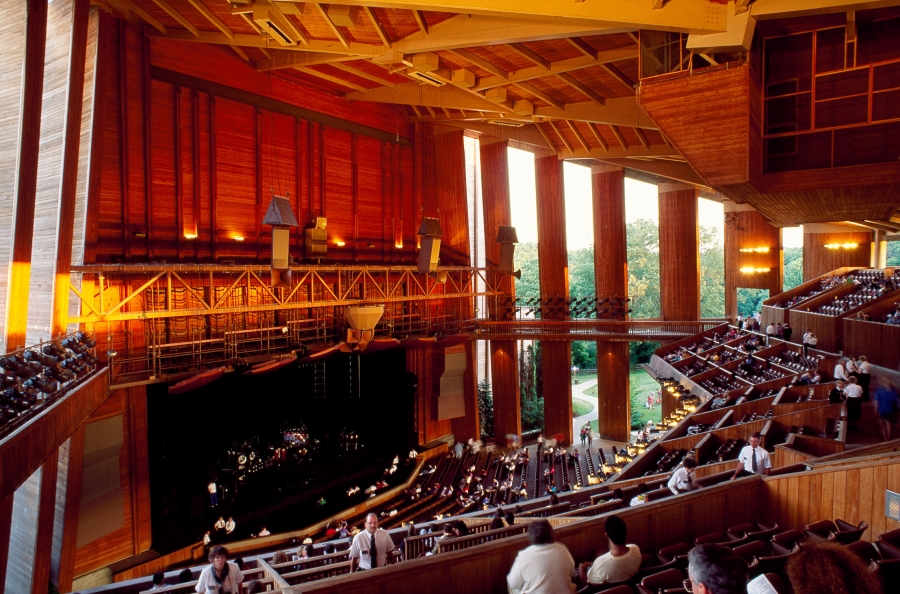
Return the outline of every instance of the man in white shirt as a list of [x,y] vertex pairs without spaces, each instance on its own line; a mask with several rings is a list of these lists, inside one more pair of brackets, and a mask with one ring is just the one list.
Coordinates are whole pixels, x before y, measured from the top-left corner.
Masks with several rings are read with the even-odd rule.
[[857,421],[861,418],[863,395],[862,387],[858,383],[856,377],[851,377],[844,388],[844,394],[846,398],[848,413],[848,417],[850,425],[850,430],[854,431],[858,430]]
[[227,534],[231,534],[234,531],[235,527],[235,523],[232,517],[229,517],[229,518],[225,525],[225,529]]
[[609,552],[599,557],[592,563],[581,563],[579,567],[579,576],[582,582],[593,585],[598,584],[623,582],[633,577],[641,566],[641,554],[638,545],[626,545],[627,529],[625,522],[619,517],[614,515],[606,518],[604,527],[609,543]]
[[674,472],[667,485],[670,490],[675,494],[685,493],[702,487],[694,481],[692,475],[697,465],[696,459],[692,457],[685,457],[681,466]]
[[749,445],[744,447],[739,454],[737,467],[733,476],[730,480],[735,480],[744,471],[753,474],[759,473],[768,476],[771,468],[771,464],[768,452],[760,447],[761,435],[759,432],[755,432],[750,435]]
[[543,519],[529,524],[528,533],[531,546],[519,552],[507,577],[507,584],[511,594],[557,594],[574,591],[576,587],[571,578],[575,567],[573,558],[565,546],[555,541],[553,529],[547,520]]
[[393,562],[392,552],[394,547],[393,542],[388,532],[378,527],[378,516],[374,513],[369,513],[366,517],[365,530],[355,535],[350,548],[351,573],[358,569],[367,570],[382,567]]
[[217,486],[214,481],[210,481],[208,485],[208,490],[210,497],[210,506],[215,508],[218,504],[217,490]]
[[847,382],[849,378],[847,374],[843,365],[843,360],[839,359],[834,369],[834,377],[835,381]]

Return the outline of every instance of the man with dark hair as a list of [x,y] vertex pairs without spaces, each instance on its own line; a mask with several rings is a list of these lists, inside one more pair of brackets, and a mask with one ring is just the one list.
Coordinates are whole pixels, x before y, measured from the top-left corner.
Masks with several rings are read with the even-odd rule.
[[507,577],[507,583],[511,594],[556,594],[575,591],[575,585],[570,581],[574,568],[574,560],[565,546],[555,541],[553,529],[547,520],[540,520],[529,524],[528,533],[531,546],[519,552]]
[[579,577],[583,583],[592,584],[614,583],[623,582],[634,576],[640,567],[642,558],[638,545],[626,545],[627,529],[625,522],[618,516],[614,515],[606,518],[604,527],[608,542],[609,552],[597,558],[593,563],[584,562],[579,565]]
[[675,471],[667,484],[668,488],[675,494],[685,493],[702,487],[694,481],[692,475],[697,465],[696,459],[692,457],[685,457],[683,461],[682,466]]
[[685,587],[688,591],[698,594],[745,594],[748,578],[748,571],[746,563],[730,549],[717,544],[704,544],[694,547],[688,554],[689,565],[688,570],[689,579],[685,581]]
[[734,480],[740,476],[742,472],[753,474],[761,474],[768,476],[771,468],[771,464],[768,452],[764,449],[760,447],[761,439],[761,432],[755,432],[750,435],[749,444],[742,449],[738,457],[738,463],[733,476],[730,480]]
[[158,572],[153,575],[152,581],[153,585],[151,589],[152,590],[160,589],[163,585],[164,580],[165,576],[164,572]]
[[189,568],[185,568],[179,573],[178,578],[178,583],[186,583],[192,581],[192,572]]

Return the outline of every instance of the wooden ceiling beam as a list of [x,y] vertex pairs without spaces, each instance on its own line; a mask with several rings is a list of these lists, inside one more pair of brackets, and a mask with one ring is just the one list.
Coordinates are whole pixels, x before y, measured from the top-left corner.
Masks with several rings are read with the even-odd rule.
[[344,47],[349,48],[351,43],[340,29],[333,21],[327,13],[326,9],[319,3],[313,3],[326,23]]
[[416,105],[420,107],[429,107],[478,110],[491,113],[499,113],[508,111],[505,107],[491,102],[476,93],[470,93],[460,88],[449,85],[438,87],[427,85],[423,85],[417,82],[410,82],[391,87],[385,86],[357,93],[350,93],[345,97],[349,100],[406,105]]
[[573,152],[574,148],[568,140],[564,135],[558,125],[553,121],[548,122],[553,130],[554,130],[569,152]]
[[605,105],[605,98],[600,95],[567,73],[558,73],[556,76],[592,100],[600,105]]
[[383,44],[389,49],[392,47],[392,43],[382,24],[372,8],[368,6],[364,6],[363,9],[369,19],[373,25]]
[[608,153],[610,149],[609,145],[602,136],[599,131],[595,123],[587,122],[588,127],[593,134],[595,138],[604,150],[604,151]]
[[509,80],[509,74],[504,70],[498,67],[487,60],[480,57],[465,49],[454,49],[449,51],[455,55],[491,73],[498,78],[505,80]]
[[532,95],[541,99],[557,109],[561,110],[565,110],[565,104],[557,100],[553,97],[528,83],[523,82],[519,83],[514,83],[516,87]]
[[[292,68],[300,66],[311,66],[319,64],[333,64],[342,62],[358,60],[360,56],[353,55],[329,54],[314,52],[284,51],[275,51],[268,56],[256,62],[256,70],[264,72]],[[386,85],[391,84],[386,81],[382,80],[380,84]]]
[[592,67],[607,62],[613,62],[638,58],[638,51],[636,47],[619,48],[598,53],[596,58],[584,56],[562,60],[550,63],[550,72],[537,66],[519,70],[510,74],[504,79],[497,77],[488,77],[479,79],[475,89],[484,90],[498,86],[502,86],[511,82],[521,82],[541,78],[553,74],[565,73]]
[[412,10],[413,14],[420,31],[426,35],[429,33],[428,25],[423,12],[420,10]]
[[[281,51],[315,52],[336,54],[355,55],[359,57],[373,57],[381,55],[384,50],[383,45],[373,45],[351,42],[347,48],[328,40],[309,40],[308,44],[292,46],[280,46],[276,48],[264,38],[258,35],[235,33],[233,41],[222,33],[212,32],[198,32],[198,36],[193,36],[184,31],[170,29],[166,36],[156,31],[148,31],[147,36],[182,41],[202,42],[204,43],[226,45],[235,45],[265,49],[277,49]],[[153,0],[157,2],[165,0]]]
[[628,145],[625,140],[619,129],[617,125],[610,125],[609,127],[617,139],[620,144],[624,149],[628,149]]
[[633,129],[638,138],[640,143],[646,148],[650,147],[648,140],[640,128],[635,127],[631,129]]
[[295,69],[303,73],[340,85],[362,92],[366,92],[367,88],[347,81],[338,77],[332,76],[309,67],[304,67],[295,67]]
[[594,48],[590,44],[580,37],[574,37],[574,36],[567,39],[569,43],[585,55],[595,61],[597,61],[599,52]]
[[168,32],[167,28],[155,18],[131,0],[118,0],[122,5],[131,11],[147,23],[164,35]]
[[605,70],[625,86],[631,91],[634,92],[635,87],[635,83],[619,69],[612,64],[602,64],[603,69]]
[[234,39],[234,32],[224,23],[200,0],[188,0],[191,5],[203,16],[226,36],[230,39]]
[[709,186],[706,182],[688,163],[658,160],[651,161],[617,157],[612,155],[599,155],[594,158],[609,164],[625,168],[632,169],[668,178],[677,181],[694,185]]
[[[164,0],[152,0],[156,5],[185,28],[189,32],[196,38],[200,37],[200,32],[194,25]],[[174,35],[177,31],[170,31],[167,35]],[[233,39],[233,37],[229,38],[225,37],[225,39]],[[226,45],[230,45],[230,43],[226,43]]]
[[[704,4],[702,11],[695,0],[668,0],[664,10],[650,11],[650,3],[631,0],[605,0],[601,2],[548,2],[544,0],[480,0],[476,2],[469,0],[341,0],[341,4],[347,5],[457,13],[491,16],[504,18],[515,17],[534,19],[549,23],[569,23],[592,24],[624,30],[651,29],[693,33],[709,33],[724,32],[728,6],[718,3]],[[289,0],[297,3],[301,0]]]
[[590,151],[592,147],[590,147],[587,141],[572,121],[568,120],[566,122],[578,141],[585,150]]
[[633,97],[606,99],[605,105],[600,105],[593,101],[588,101],[573,103],[566,103],[564,111],[551,106],[536,107],[534,111],[535,117],[554,119],[570,119],[576,121],[594,122],[600,124],[611,124],[630,127],[640,127],[646,129],[655,129],[652,121],[637,103]]
[[338,62],[334,62],[329,64],[331,66],[355,76],[368,80],[382,86],[396,87],[396,85],[379,77],[344,63]]
[[539,132],[546,142],[546,145],[553,150],[558,152],[558,149],[540,123],[536,123],[532,125],[539,131]]
[[550,62],[535,52],[525,46],[521,43],[512,43],[506,45],[511,49],[537,66],[545,70],[549,71],[551,67]]

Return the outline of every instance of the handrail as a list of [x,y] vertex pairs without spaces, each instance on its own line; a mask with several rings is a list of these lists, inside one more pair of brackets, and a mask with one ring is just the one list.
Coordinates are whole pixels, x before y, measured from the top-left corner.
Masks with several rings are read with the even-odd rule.
[[478,339],[583,340],[642,341],[679,339],[710,330],[728,321],[719,319],[708,319],[697,321],[674,321],[654,320],[612,321],[588,319],[577,319],[560,321],[540,320],[493,321],[478,320],[472,337]]

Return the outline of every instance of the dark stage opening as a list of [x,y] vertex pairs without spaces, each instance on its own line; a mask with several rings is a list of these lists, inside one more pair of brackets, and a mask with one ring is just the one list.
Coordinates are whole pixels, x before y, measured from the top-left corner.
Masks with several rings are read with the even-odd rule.
[[[255,376],[230,373],[202,389],[171,397],[164,383],[148,387],[149,447],[153,549],[160,555],[198,541],[219,516],[234,517],[237,528],[225,541],[249,537],[265,525],[271,533],[296,530],[358,502],[348,499],[345,491],[356,484],[363,490],[380,479],[396,454],[403,458],[412,444],[415,397],[405,382],[405,353],[397,351],[358,355],[338,354],[316,364],[294,365],[267,375]],[[218,486],[219,506],[211,509],[207,483],[214,478]],[[388,483],[392,487],[406,479],[400,472]],[[357,434],[358,446],[354,446],[353,434]]]

